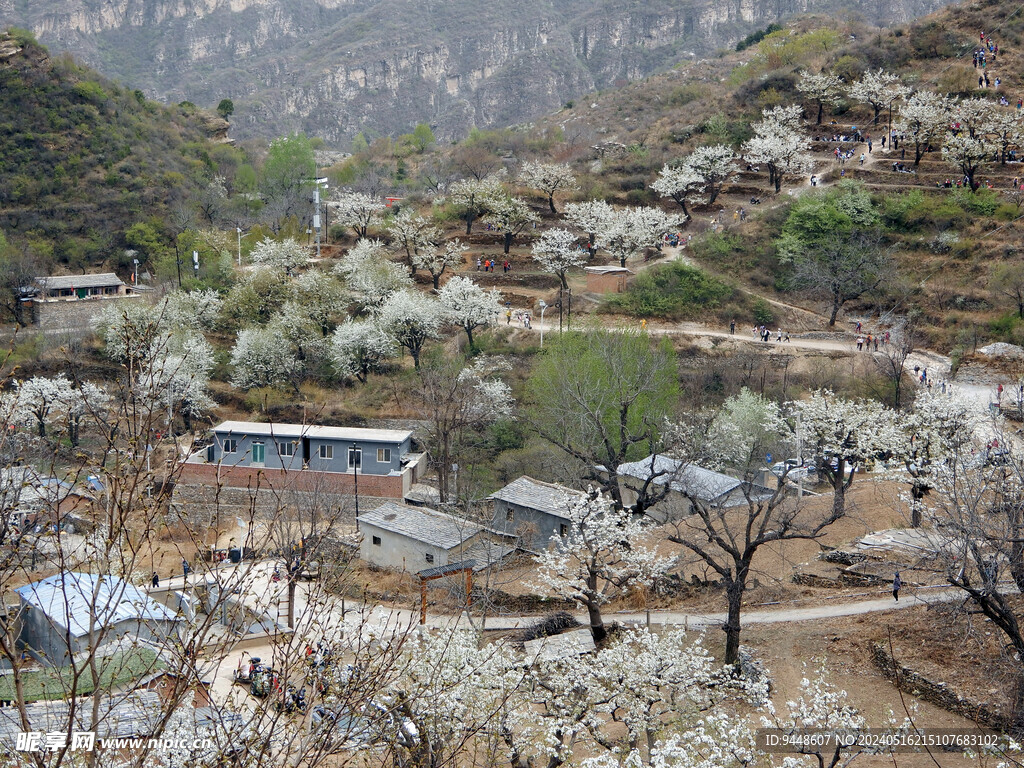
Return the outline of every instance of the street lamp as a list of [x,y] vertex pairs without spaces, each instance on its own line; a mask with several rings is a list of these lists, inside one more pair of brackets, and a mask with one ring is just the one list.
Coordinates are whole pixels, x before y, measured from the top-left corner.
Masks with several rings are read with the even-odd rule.
[[540,347],[543,348],[544,328],[544,311],[548,308],[548,304],[543,300],[541,300],[537,303],[541,310],[541,316],[540,339]]
[[133,259],[134,269],[133,283],[136,288],[138,287],[138,267],[140,263],[138,259]]
[[238,239],[238,247],[237,254],[238,266],[241,267],[241,252],[240,248],[241,244],[241,239],[253,233],[249,232],[243,234],[240,227],[236,227],[236,231]]

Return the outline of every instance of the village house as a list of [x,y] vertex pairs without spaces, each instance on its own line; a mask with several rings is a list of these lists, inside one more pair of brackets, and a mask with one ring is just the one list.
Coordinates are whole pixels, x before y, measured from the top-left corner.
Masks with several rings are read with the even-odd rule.
[[488,497],[494,503],[493,510],[492,528],[507,534],[518,536],[522,547],[535,551],[546,548],[553,536],[564,536],[568,533],[570,521],[568,517],[567,502],[570,498],[584,499],[587,494],[557,484],[542,482],[528,476],[521,476]]
[[350,494],[358,493],[371,497],[403,499],[422,473],[423,455],[412,453],[412,432],[404,430],[351,428],[312,425],[226,421],[212,428],[212,441],[208,447],[190,457],[183,467],[181,482],[197,482],[235,487],[256,487],[257,477],[263,485],[278,489],[321,490]]
[[374,565],[416,573],[431,568],[472,561],[474,570],[481,570],[499,562],[515,551],[514,538],[491,530],[477,523],[425,507],[414,507],[393,502],[386,502],[375,509],[361,514],[358,523],[362,539],[360,545],[360,557]]
[[169,608],[154,601],[136,587],[115,576],[73,572],[63,572],[15,589],[20,598],[20,641],[27,651],[44,663],[60,666],[66,665],[70,656],[126,636],[140,641],[162,643],[177,638],[182,619]]
[[22,301],[30,306],[34,324],[45,330],[72,330],[91,331],[91,322],[109,301],[133,298],[138,295],[138,288],[124,283],[115,273],[100,273],[96,274],[36,277],[32,285],[22,289]]
[[711,507],[728,508],[747,503],[746,493],[755,501],[770,498],[775,492],[764,486],[738,479],[729,475],[665,456],[654,454],[638,461],[625,463],[619,466],[617,471],[623,503],[630,506],[636,503],[639,492],[647,481],[656,486],[669,486],[666,499],[645,511],[655,519],[661,521],[685,516],[691,513],[691,505],[686,495],[692,496]]

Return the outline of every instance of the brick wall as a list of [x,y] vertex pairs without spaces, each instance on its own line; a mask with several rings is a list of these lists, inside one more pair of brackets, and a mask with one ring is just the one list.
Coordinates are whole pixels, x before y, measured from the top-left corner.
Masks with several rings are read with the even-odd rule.
[[[255,488],[259,486],[271,488],[275,490],[320,491],[336,493],[353,494],[355,490],[354,476],[350,474],[317,472],[309,470],[291,471],[263,468],[185,463],[182,467],[179,483],[199,483],[238,488]],[[358,480],[359,494],[401,500],[403,496],[403,476],[377,476],[360,474]]]

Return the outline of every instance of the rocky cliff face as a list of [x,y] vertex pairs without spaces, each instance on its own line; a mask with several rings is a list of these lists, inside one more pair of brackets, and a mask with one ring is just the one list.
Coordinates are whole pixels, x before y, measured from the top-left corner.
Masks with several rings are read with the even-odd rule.
[[942,0],[646,0],[244,0],[0,0],[0,24],[31,28],[45,45],[70,51],[99,70],[157,98],[211,106],[228,96],[236,105],[233,133],[237,138],[302,130],[341,146],[360,129],[372,135],[409,131],[416,122],[430,122],[439,138],[458,137],[472,127],[524,122],[590,90],[636,79],[688,57],[729,45],[752,30],[800,12],[853,12],[880,23],[901,22],[941,7]]

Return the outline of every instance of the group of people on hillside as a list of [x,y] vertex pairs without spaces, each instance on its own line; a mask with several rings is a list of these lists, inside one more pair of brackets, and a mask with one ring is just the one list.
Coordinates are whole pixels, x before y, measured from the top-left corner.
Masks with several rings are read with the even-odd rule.
[[[762,342],[768,343],[772,341],[773,332],[764,325],[756,326],[752,326],[752,333],[756,340],[759,338]],[[780,328],[775,333],[775,341],[781,343],[791,341],[789,332],[784,331]],[[731,332],[735,333],[735,322],[733,321],[730,326]]]
[[[496,259],[484,259],[477,257],[476,271],[495,272]],[[503,272],[507,274],[512,268],[510,261],[507,259],[502,263]]]

